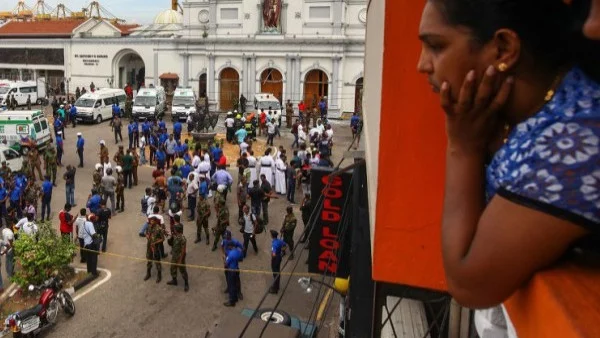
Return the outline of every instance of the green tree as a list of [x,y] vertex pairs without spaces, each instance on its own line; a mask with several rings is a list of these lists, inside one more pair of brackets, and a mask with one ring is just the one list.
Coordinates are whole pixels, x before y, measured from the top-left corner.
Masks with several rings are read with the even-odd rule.
[[60,271],[71,263],[73,254],[75,253],[76,247],[73,243],[61,237],[54,229],[51,222],[45,222],[39,225],[39,229],[35,236],[30,236],[23,233],[19,234],[18,238],[14,243],[16,266],[15,273],[11,279],[21,287],[25,287],[30,284],[38,285],[51,276],[54,271]]

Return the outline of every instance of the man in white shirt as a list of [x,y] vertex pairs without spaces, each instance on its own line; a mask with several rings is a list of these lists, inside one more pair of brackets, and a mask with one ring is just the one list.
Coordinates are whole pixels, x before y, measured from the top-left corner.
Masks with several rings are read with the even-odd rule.
[[232,143],[234,136],[234,132],[235,132],[234,128],[235,124],[235,120],[233,117],[233,113],[228,111],[227,116],[227,117],[225,121],[226,133],[226,138],[227,142]]
[[74,223],[76,227],[78,239],[79,240],[80,252],[80,263],[86,263],[86,259],[85,252],[81,249],[84,248],[84,232],[85,230],[84,225],[87,220],[86,212],[86,208],[82,208],[81,210],[80,208],[80,214],[76,219]]
[[87,272],[93,275],[97,275],[97,259],[98,255],[95,251],[100,249],[94,245],[93,241],[93,237],[96,233],[94,226],[91,220],[84,221],[83,230],[83,240],[85,249],[90,250],[85,252],[87,267]]
[[[6,272],[9,278],[13,276],[14,272],[14,251],[13,249],[14,235],[12,231],[9,227],[5,227],[7,228],[2,229],[1,235],[2,235],[0,243],[0,256],[3,254],[6,258]],[[0,289],[2,289],[2,283],[1,281],[2,277],[0,272]]]
[[30,236],[32,236],[36,234],[38,230],[37,226],[34,222],[33,215],[29,214],[27,216],[27,221],[23,225],[19,227],[20,231]]
[[147,220],[144,224],[140,230],[139,235],[141,237],[145,237],[146,232],[149,226],[149,222],[148,220],[152,218],[158,219],[160,222],[161,226],[165,226],[164,217],[160,214],[159,213],[160,209],[159,207],[155,205],[152,210],[152,212],[148,214],[147,219]]
[[202,161],[198,153],[196,152],[194,152],[194,156],[192,162],[192,167],[193,167],[195,171],[199,165]]
[[194,221],[195,217],[196,199],[197,201],[198,191],[199,187],[196,179],[194,173],[190,173],[188,177],[188,183],[187,187],[186,192],[188,199],[188,208],[190,212],[190,216],[187,221]]
[[276,130],[275,125],[275,121],[274,119],[270,119],[267,123],[267,132],[268,136],[267,141],[267,145],[269,145],[273,146],[273,139],[275,135]]

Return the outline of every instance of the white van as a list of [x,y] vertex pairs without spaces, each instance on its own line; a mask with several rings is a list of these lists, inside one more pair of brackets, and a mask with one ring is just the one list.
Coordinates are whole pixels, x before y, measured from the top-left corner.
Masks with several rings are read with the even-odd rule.
[[277,97],[270,93],[261,93],[255,95],[254,102],[254,107],[256,111],[257,117],[263,109],[267,115],[270,109],[273,113],[272,117],[276,119],[277,121],[282,118],[282,107]]
[[39,105],[46,96],[45,85],[45,78],[38,78],[37,83],[36,81],[14,82],[0,82],[0,105],[7,106],[7,99],[14,96],[19,106],[26,105],[28,97],[30,97],[31,103]]
[[21,154],[17,151],[5,145],[0,144],[0,163],[6,161],[8,167],[14,172],[22,169],[23,163],[23,158]]
[[23,142],[27,139],[35,142],[38,148],[43,148],[51,142],[51,132],[49,123],[42,111],[37,110],[35,111],[7,111],[0,114],[0,141],[6,140],[7,145],[11,146],[20,143],[23,154],[27,154],[30,142]]
[[164,88],[160,86],[156,87],[148,87],[150,88],[143,87],[139,89],[133,103],[132,112],[132,117],[137,120],[156,120],[163,116],[166,110],[166,96]]
[[88,92],[81,96],[75,103],[77,110],[77,121],[86,122],[93,122],[100,123],[104,120],[112,119],[112,107],[113,103],[118,103],[122,115],[125,109],[126,97],[124,89],[102,88],[104,89],[99,89],[94,92]]
[[196,97],[194,92],[191,87],[186,87],[184,88],[177,88],[175,91],[173,96],[171,113],[173,121],[185,121],[190,114],[196,114]]

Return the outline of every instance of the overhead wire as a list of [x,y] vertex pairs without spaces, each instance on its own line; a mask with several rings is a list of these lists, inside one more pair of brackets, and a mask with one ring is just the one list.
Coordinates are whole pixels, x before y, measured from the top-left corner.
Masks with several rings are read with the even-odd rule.
[[[339,171],[339,168],[344,160],[343,155],[335,168],[333,173],[329,175],[329,179],[327,185],[323,190],[328,189],[331,185],[335,176]],[[312,318],[312,312],[314,311],[315,307],[318,302],[322,288],[324,283],[324,279],[328,272],[324,272],[322,280],[319,286],[319,290],[317,294],[313,308],[310,315]],[[276,311],[284,295],[291,280],[291,278],[289,278],[285,285],[281,295],[280,295],[276,304],[272,312]],[[348,194],[344,203],[344,207],[343,211],[342,220],[347,209],[346,205],[349,201],[350,194]],[[264,325],[259,338],[263,335],[270,322],[270,319]],[[355,135],[347,150],[348,152],[352,147],[358,136]],[[331,262],[331,255],[328,259],[327,267]],[[323,204],[320,204],[319,208],[323,208]],[[292,271],[295,271],[296,264]],[[311,227],[311,235],[313,229],[315,229]],[[352,178],[350,184],[351,187],[353,176]],[[343,246],[343,241],[342,244],[339,246]],[[347,168],[353,167],[353,165]],[[323,197],[323,195],[320,196]],[[310,316],[309,319],[310,322]]]

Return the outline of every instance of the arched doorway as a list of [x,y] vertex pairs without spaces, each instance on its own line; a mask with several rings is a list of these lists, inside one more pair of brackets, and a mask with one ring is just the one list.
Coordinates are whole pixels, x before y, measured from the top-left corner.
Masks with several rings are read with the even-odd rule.
[[138,89],[145,84],[145,65],[143,60],[140,55],[133,51],[126,51],[121,56],[116,65],[117,67],[117,81],[113,84],[123,89],[127,83],[130,83],[134,89]]
[[327,74],[321,70],[315,69],[307,73],[305,77],[304,90],[304,103],[310,108],[317,105],[321,98],[328,96],[328,82],[329,82]]
[[199,89],[198,93],[199,97],[207,97],[207,74],[205,73],[203,74],[201,74],[199,78]]
[[283,77],[280,71],[274,68],[266,68],[261,74],[260,80],[261,88],[261,93],[272,93],[276,97],[282,102],[283,86]]
[[219,78],[219,86],[220,92],[219,109],[222,111],[232,110],[236,106],[239,99],[239,74],[235,69],[231,68],[226,68],[221,71]]
[[358,112],[358,113],[362,112],[362,105],[363,85],[363,77],[361,77],[356,81],[355,86],[355,99],[354,112]]

